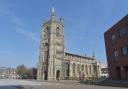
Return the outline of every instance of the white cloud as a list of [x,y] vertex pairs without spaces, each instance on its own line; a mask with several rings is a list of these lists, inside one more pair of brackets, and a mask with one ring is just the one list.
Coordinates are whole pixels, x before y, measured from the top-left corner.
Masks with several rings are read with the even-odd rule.
[[16,30],[17,32],[29,38],[30,39],[35,41],[38,42],[38,38],[36,37],[35,33],[27,31],[23,30],[25,29],[19,28],[17,26]]
[[0,50],[0,56],[1,54],[3,55],[12,56],[10,57],[15,57],[17,56],[13,53],[8,51],[2,50]]
[[[14,27],[16,31],[18,32],[19,34],[21,34],[27,37],[28,39],[33,40],[35,41],[38,42],[38,38],[34,32],[31,32],[26,29],[24,24],[23,23],[20,18],[14,13],[10,9],[10,7],[7,5],[4,6],[4,5],[0,6],[0,15],[7,16],[7,18],[9,18],[9,20],[14,24]],[[1,4],[0,4],[1,5]]]

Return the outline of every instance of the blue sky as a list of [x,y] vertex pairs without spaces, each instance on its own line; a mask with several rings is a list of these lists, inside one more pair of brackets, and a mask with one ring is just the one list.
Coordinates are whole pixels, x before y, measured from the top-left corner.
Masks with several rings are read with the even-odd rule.
[[128,0],[0,0],[0,66],[16,67],[16,66],[20,64],[24,64],[29,67],[31,67],[36,66],[36,65],[38,61],[39,51],[39,45],[41,29],[42,21],[44,20],[48,20],[53,6],[55,7],[56,14],[59,19],[62,15],[64,18],[65,29],[64,27],[65,34],[65,49],[66,51],[78,54],[92,56],[93,52],[94,52],[97,59],[98,60],[103,62],[106,61],[106,56],[104,42],[104,32],[126,15],[128,14]]

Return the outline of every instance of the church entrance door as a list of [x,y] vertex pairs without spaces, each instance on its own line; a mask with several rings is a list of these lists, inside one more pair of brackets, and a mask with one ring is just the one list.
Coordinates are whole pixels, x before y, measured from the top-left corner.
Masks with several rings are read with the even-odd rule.
[[47,71],[43,72],[45,73],[44,78],[44,80],[47,80],[47,73],[48,75]]
[[56,73],[56,80],[59,80],[60,78],[60,70],[57,70]]

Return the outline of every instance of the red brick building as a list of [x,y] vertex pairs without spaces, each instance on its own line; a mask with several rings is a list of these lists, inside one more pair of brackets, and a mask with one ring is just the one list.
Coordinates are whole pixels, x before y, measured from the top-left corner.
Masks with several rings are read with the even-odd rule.
[[105,41],[106,51],[108,66],[109,75],[111,79],[115,79],[128,80],[128,15],[126,16],[118,22],[112,27],[107,31],[104,33],[104,37]]

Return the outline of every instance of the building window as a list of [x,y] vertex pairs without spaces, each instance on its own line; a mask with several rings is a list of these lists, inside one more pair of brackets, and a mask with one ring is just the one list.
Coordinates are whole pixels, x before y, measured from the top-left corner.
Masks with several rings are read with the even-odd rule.
[[75,74],[76,66],[74,62],[72,66],[73,68],[73,74],[75,77]]
[[118,51],[116,51],[118,50],[114,51],[114,57],[118,57],[119,55],[118,56]]
[[82,71],[84,71],[84,65],[81,66]]
[[56,36],[59,37],[60,37],[61,34],[60,29],[61,28],[57,27],[56,32]]
[[120,37],[124,37],[126,33],[126,29],[125,28],[121,28],[119,31],[119,35]]
[[115,44],[116,36],[114,33],[111,37],[112,43],[113,44]]
[[85,69],[86,69],[86,73],[88,76],[88,66],[86,64]]
[[77,71],[79,74],[80,70],[80,65],[78,63],[77,67]]
[[128,47],[126,46],[122,48],[122,51],[123,55],[128,55]]
[[89,67],[90,73],[91,75],[91,64]]

